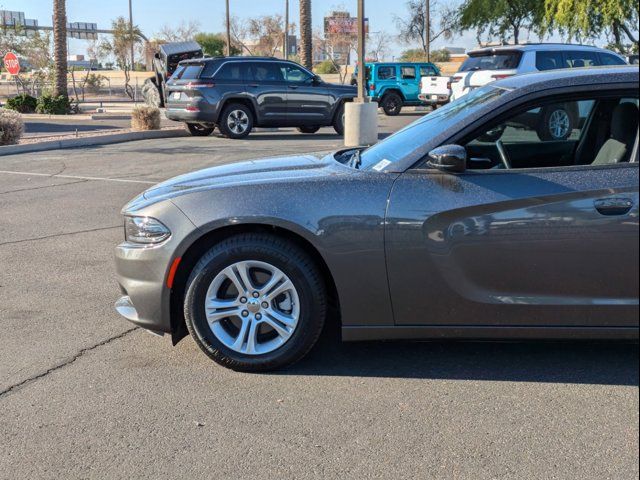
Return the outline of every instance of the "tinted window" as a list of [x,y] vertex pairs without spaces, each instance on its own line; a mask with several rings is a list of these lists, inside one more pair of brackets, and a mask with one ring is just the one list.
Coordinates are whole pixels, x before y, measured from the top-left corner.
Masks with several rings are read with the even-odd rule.
[[459,72],[465,72],[477,70],[491,70],[514,69],[518,67],[522,56],[521,52],[502,52],[498,54],[475,54],[469,57],[460,67]]
[[408,67],[405,66],[401,67],[401,73],[402,79],[416,79],[416,68],[414,67]]
[[565,68],[564,58],[561,52],[557,51],[540,51],[536,53],[536,68],[541,71],[558,69]]
[[396,77],[396,71],[395,67],[391,66],[382,66],[377,69],[378,80],[386,80],[395,79]]
[[211,61],[206,63],[205,63],[201,76],[203,78],[211,78],[218,69],[220,66],[220,62],[217,62]]
[[284,77],[282,71],[276,63],[264,62],[254,63],[250,64],[251,76],[253,80],[258,82],[265,81],[269,81],[284,82]]
[[626,63],[624,60],[614,55],[605,53],[600,53],[600,60],[602,65],[625,65]]
[[216,80],[221,80],[236,81],[240,82],[243,78],[242,73],[242,64],[236,62],[234,63],[228,63],[222,66],[222,67],[218,72],[215,77]]
[[596,66],[599,64],[597,52],[589,51],[571,51],[565,53],[566,62],[566,66],[570,68],[579,68]]
[[421,77],[430,76],[436,76],[438,75],[436,71],[433,67],[429,66],[421,66],[420,69],[420,75]]
[[187,80],[196,79],[200,78],[200,73],[204,67],[201,65],[186,65],[184,69],[181,72],[178,78],[183,80]]
[[311,78],[311,74],[300,68],[293,65],[281,64],[280,67],[283,76],[288,82],[297,83],[305,83]]

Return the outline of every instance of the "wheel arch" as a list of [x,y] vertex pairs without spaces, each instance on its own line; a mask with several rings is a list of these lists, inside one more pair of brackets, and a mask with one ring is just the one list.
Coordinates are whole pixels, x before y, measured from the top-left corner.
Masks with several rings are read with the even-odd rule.
[[381,92],[380,97],[381,99],[385,97],[385,95],[386,95],[393,93],[399,95],[403,102],[407,101],[404,95],[400,89],[393,87],[390,88],[387,88]]
[[186,249],[182,255],[182,259],[176,272],[173,287],[170,294],[170,316],[172,340],[174,345],[188,334],[184,317],[183,306],[186,287],[186,283],[193,269],[202,255],[215,245],[233,236],[248,233],[264,233],[277,236],[292,242],[300,247],[311,256],[321,273],[329,295],[329,318],[340,318],[339,298],[335,281],[326,261],[316,246],[302,235],[287,228],[265,223],[247,223],[249,224],[229,225],[212,229],[204,233],[192,242]]
[[258,124],[261,120],[258,116],[258,111],[254,103],[250,98],[244,97],[231,97],[223,100],[220,106],[219,113],[219,117],[223,113],[226,107],[231,104],[241,104],[249,108],[254,118],[254,124]]

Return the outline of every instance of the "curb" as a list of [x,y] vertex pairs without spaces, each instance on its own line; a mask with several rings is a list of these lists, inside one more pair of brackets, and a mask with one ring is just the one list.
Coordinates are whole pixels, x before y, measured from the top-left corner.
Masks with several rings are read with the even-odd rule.
[[68,120],[79,121],[102,120],[127,120],[131,119],[131,113],[117,113],[112,113],[85,114],[65,115],[55,115],[33,114],[22,114],[23,121],[53,120]]
[[90,137],[58,140],[29,144],[6,146],[0,147],[0,156],[43,151],[113,144],[142,140],[180,137],[189,136],[188,132],[183,129],[172,129],[170,130],[162,130],[135,132],[129,132]]

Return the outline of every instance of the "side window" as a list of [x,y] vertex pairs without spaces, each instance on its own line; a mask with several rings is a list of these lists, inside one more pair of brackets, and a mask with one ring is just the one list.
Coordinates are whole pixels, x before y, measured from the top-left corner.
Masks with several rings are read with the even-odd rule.
[[201,65],[186,65],[184,69],[180,73],[179,77],[175,77],[184,80],[191,80],[200,78],[200,73],[204,67]]
[[401,66],[401,78],[404,80],[415,80],[416,78],[416,68],[412,66],[411,67],[407,66],[403,66],[402,68]]
[[[238,62],[224,64],[214,78],[217,80],[231,81],[242,82],[243,78],[242,72],[243,68],[242,64]],[[203,71],[203,76],[205,76],[204,73]]]
[[590,67],[599,65],[598,57],[597,52],[587,51],[571,51],[565,53],[566,63],[566,67],[573,68],[577,68]]
[[420,69],[420,76],[423,77],[437,76],[437,73],[433,67],[429,66],[421,66]]
[[564,60],[561,52],[557,51],[538,51],[536,54],[536,68],[541,71],[553,70],[558,69],[565,68]]
[[295,66],[286,64],[281,64],[280,67],[282,74],[286,81],[293,83],[298,83],[298,84],[307,82],[311,77],[309,73]]
[[395,80],[396,78],[396,71],[395,67],[391,66],[382,66],[377,69],[377,75],[379,80]]
[[284,80],[283,73],[277,64],[268,62],[255,62],[250,64],[250,77],[253,81],[260,82],[268,81],[279,82],[283,82]]
[[[533,168],[575,165],[575,155],[586,128],[589,124],[588,120],[596,104],[594,99],[585,100],[543,104],[523,112],[518,112],[500,123],[487,129],[466,144],[470,161],[469,168],[505,167],[505,155],[511,168]],[[485,160],[474,164],[473,158]]]
[[614,55],[606,53],[600,53],[600,58],[602,66],[603,65],[625,65],[626,63],[624,60]]

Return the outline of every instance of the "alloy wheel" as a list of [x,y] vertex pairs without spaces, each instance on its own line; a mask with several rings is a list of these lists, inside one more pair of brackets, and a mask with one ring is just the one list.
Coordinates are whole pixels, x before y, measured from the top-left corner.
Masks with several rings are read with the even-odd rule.
[[259,355],[269,353],[284,345],[294,333],[300,316],[300,300],[295,286],[286,274],[269,263],[257,261],[241,261],[227,267],[215,276],[207,292],[205,300],[205,311],[210,329],[217,339],[233,351],[248,355]]
[[248,128],[249,124],[249,119],[247,115],[244,111],[240,110],[234,110],[230,112],[227,118],[227,125],[232,132],[238,135],[245,133]]
[[564,110],[556,110],[552,112],[549,121],[549,131],[552,137],[558,139],[562,139],[568,136],[569,132],[570,124],[570,119],[568,113]]

